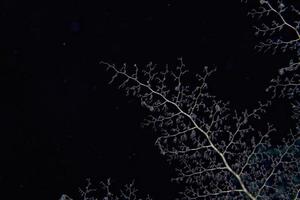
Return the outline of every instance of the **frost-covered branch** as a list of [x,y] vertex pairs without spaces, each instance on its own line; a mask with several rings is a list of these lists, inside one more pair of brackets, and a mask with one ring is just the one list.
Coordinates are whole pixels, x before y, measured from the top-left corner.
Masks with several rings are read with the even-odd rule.
[[[268,38],[263,42],[261,42],[255,47],[260,51],[264,50],[265,52],[269,50],[273,50],[274,55],[279,48],[284,52],[288,49],[293,50],[297,49],[300,38],[300,34],[299,30],[300,24],[300,19],[299,10],[292,5],[285,5],[290,2],[285,2],[280,0],[276,1],[268,0],[260,0],[260,6],[256,9],[254,9],[247,14],[255,18],[255,17],[262,21],[264,17],[269,17],[274,19],[267,20],[271,22],[266,23],[262,23],[262,24],[258,26],[254,26],[255,30],[255,35],[261,35]],[[286,39],[282,39],[282,31],[290,33],[291,37]],[[292,22],[289,22],[285,16],[295,14],[296,16]],[[275,35],[276,33],[281,35],[276,39],[268,37]]]
[[[254,27],[256,36],[260,36],[264,39],[255,47],[260,51],[272,51],[273,55],[279,51],[291,53],[291,58],[287,67],[281,67],[277,78],[273,79],[267,90],[273,94],[272,100],[276,97],[287,97],[291,102],[293,113],[291,119],[295,121],[295,125],[284,137],[280,145],[272,142],[272,137],[279,137],[274,126],[266,121],[265,126],[255,124],[262,121],[262,116],[271,105],[271,101],[259,102],[256,108],[235,111],[228,102],[222,101],[209,93],[207,82],[216,69],[210,69],[205,66],[200,74],[190,75],[182,59],[178,59],[178,64],[174,67],[167,66],[163,68],[155,64],[150,63],[143,67],[124,64],[120,66],[104,62],[99,62],[113,73],[110,84],[117,84],[119,88],[125,90],[126,95],[132,95],[138,98],[142,106],[148,109],[150,114],[145,120],[143,125],[152,127],[156,131],[160,133],[155,142],[162,155],[166,156],[168,161],[175,165],[176,176],[171,179],[184,185],[184,190],[180,192],[182,200],[203,199],[249,199],[253,200],[300,199],[300,127],[299,78],[300,52],[299,48],[300,36],[300,11],[289,2],[268,0],[260,0],[258,8],[252,10],[249,15],[259,20],[261,24]],[[103,200],[116,200],[121,199],[136,200],[136,189],[133,188],[133,184],[128,185],[116,196],[110,189],[110,179],[105,183],[101,183],[104,194]],[[79,191],[83,200],[96,200],[91,194],[95,191],[88,180],[87,188]],[[65,194],[64,198],[69,198]]]
[[[119,68],[115,65],[102,62],[114,74],[110,83],[119,82],[119,88],[124,88],[127,95],[132,94],[141,100],[141,105],[147,108],[151,113],[145,121],[145,125],[149,125],[161,133],[155,143],[162,154],[166,156],[170,162],[175,162],[177,175],[172,180],[185,184],[185,191],[181,193],[183,199],[198,199],[203,198],[218,199],[222,198],[253,199],[259,199],[261,195],[269,185],[269,180],[277,178],[279,168],[283,166],[282,162],[287,156],[287,150],[272,146],[270,138],[275,129],[272,125],[268,124],[264,133],[250,125],[257,120],[261,120],[261,116],[271,102],[259,103],[258,107],[250,111],[246,110],[240,113],[231,109],[228,102],[224,102],[209,94],[207,86],[207,79],[216,69],[210,70],[205,66],[202,74],[195,75],[196,86],[192,87],[184,83],[194,81],[188,75],[186,67],[180,58],[178,66],[173,70],[166,66],[164,70],[160,71],[157,66],[150,63],[144,68],[135,66],[129,68],[126,64]],[[273,150],[279,154],[272,154]],[[293,144],[292,140],[288,141]]]
[[[296,99],[299,98],[299,90],[300,80],[299,75],[300,55],[300,51],[299,47],[300,43],[300,11],[293,5],[288,1],[276,0],[278,1],[270,0],[260,0],[260,5],[258,9],[254,9],[249,13],[253,18],[256,17],[262,21],[264,17],[268,21],[272,20],[268,25],[263,23],[259,26],[255,26],[255,34],[259,36],[266,38],[264,42],[260,42],[256,47],[257,47],[259,51],[264,49],[265,51],[272,50],[274,55],[279,48],[284,52],[289,48],[291,57],[287,67],[281,67],[279,70],[279,74],[276,79],[272,79],[271,84],[267,91],[271,91],[273,94],[273,98],[276,96],[282,97],[286,96],[291,99],[292,98]],[[277,33],[277,35],[273,34]],[[283,36],[285,37],[283,40]]]

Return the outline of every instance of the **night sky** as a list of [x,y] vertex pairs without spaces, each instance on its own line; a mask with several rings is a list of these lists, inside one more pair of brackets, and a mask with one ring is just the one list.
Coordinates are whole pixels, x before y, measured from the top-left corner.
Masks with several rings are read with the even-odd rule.
[[[196,3],[188,1],[144,1],[119,1],[109,0],[87,1],[81,0],[41,1],[1,0],[0,5],[1,49],[1,98],[4,102],[1,107],[1,162],[3,168],[0,174],[1,188],[10,193],[10,199],[58,199],[63,192],[73,197],[78,197],[78,187],[85,185],[85,178],[89,177],[96,182],[111,177],[114,184],[121,185],[134,179],[142,194],[148,193],[156,199],[173,199],[180,187],[170,181],[174,171],[154,145],[157,134],[150,128],[142,128],[140,125],[147,113],[134,96],[126,97],[123,91],[108,83],[112,75],[98,62],[103,61],[118,64],[127,63],[142,66],[151,61],[162,67],[168,64],[175,65],[178,57],[182,57],[191,74],[200,72],[205,65],[218,68],[210,83],[210,91],[221,99],[232,102],[233,107],[240,109],[256,105],[257,100],[262,100],[266,98],[265,90],[271,78],[275,76],[279,67],[288,62],[281,53],[274,56],[257,52],[253,47],[260,40],[254,36],[252,26],[256,22],[246,15],[252,5],[241,4],[239,0],[235,1],[200,1]],[[275,104],[272,112],[274,122],[284,125],[288,115],[281,103]],[[280,117],[274,117],[276,113],[280,113]]]

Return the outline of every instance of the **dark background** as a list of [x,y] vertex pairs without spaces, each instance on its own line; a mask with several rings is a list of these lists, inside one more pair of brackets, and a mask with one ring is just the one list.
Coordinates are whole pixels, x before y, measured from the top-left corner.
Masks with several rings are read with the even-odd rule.
[[[141,128],[140,124],[145,116],[138,100],[133,97],[128,97],[114,85],[107,84],[112,75],[98,61],[104,61],[118,64],[127,63],[142,66],[151,61],[161,65],[177,63],[177,57],[182,57],[192,74],[199,73],[205,65],[218,68],[210,83],[211,92],[222,99],[231,101],[235,108],[244,108],[254,106],[257,100],[263,100],[266,96],[264,91],[270,80],[286,61],[281,53],[273,56],[256,52],[253,47],[259,40],[254,36],[252,27],[254,22],[246,15],[252,5],[246,5],[236,1],[189,1],[116,1],[110,0],[86,1],[82,0],[40,1],[3,0],[0,2],[1,68],[2,92],[1,99],[5,101],[0,111],[3,117],[1,128],[1,167],[0,181],[5,191],[10,193],[10,199],[20,198],[25,199],[58,199],[63,192],[73,197],[78,197],[78,187],[85,185],[85,178],[90,177],[96,183],[110,176],[116,186],[135,180],[143,195],[149,193],[156,199],[172,199],[180,187],[168,181],[174,172],[154,146],[156,136],[150,128]],[[275,103],[271,119],[280,124],[286,124],[287,114],[283,106]]]

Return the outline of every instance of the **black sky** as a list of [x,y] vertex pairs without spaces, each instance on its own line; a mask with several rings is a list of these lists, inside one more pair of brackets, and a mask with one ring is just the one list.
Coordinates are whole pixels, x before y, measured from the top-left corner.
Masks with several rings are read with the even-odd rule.
[[[135,97],[127,97],[115,86],[107,84],[112,74],[98,64],[100,60],[120,64],[125,63],[143,65],[151,61],[162,65],[176,63],[177,57],[182,57],[192,73],[199,73],[204,65],[217,67],[218,71],[211,82],[211,91],[224,100],[229,100],[238,108],[255,105],[256,101],[264,98],[264,90],[271,78],[285,61],[282,55],[273,56],[256,52],[253,46],[259,41],[254,36],[252,28],[253,22],[247,15],[251,5],[246,6],[238,1],[202,1],[195,3],[187,1],[114,1],[110,0],[88,1],[79,0],[51,1],[34,1],[2,0],[0,4],[1,50],[1,60],[2,98],[5,102],[1,110],[3,115],[1,137],[2,166],[0,180],[6,190],[13,196],[32,199],[58,199],[63,192],[76,197],[78,187],[84,184],[85,178],[91,177],[95,182],[111,176],[116,184],[128,182],[135,178],[137,186],[144,193],[149,193],[157,199],[172,199],[177,187],[169,182],[173,171],[153,145],[156,136],[151,129],[141,129],[140,124],[146,115]],[[285,110],[278,106],[278,112],[283,113],[277,121],[285,120]]]

